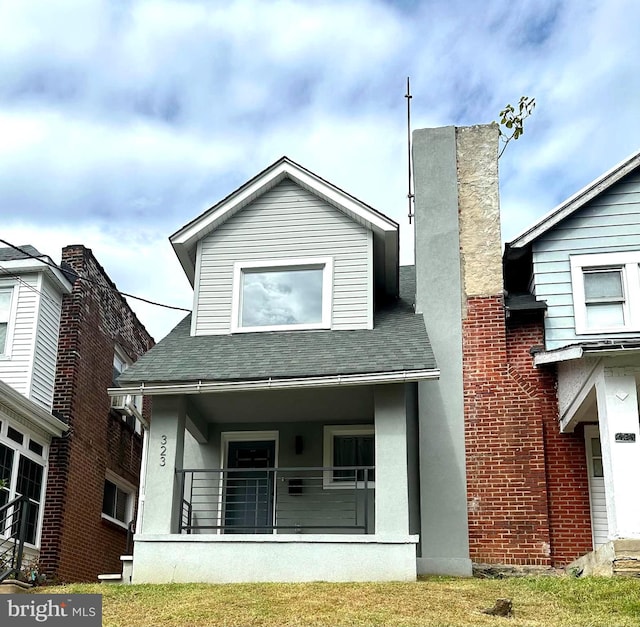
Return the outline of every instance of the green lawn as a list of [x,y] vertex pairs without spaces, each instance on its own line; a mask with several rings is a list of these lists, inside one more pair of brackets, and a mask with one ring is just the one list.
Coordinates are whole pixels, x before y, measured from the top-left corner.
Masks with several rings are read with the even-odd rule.
[[[553,577],[490,579],[429,578],[415,583],[380,583],[240,584],[218,585],[192,584],[144,585],[74,585],[40,588],[36,592],[75,593],[103,593],[103,627],[201,627],[234,626],[283,627],[296,626],[413,626],[417,627],[476,626],[542,627],[561,626],[584,627],[613,627],[640,626],[640,579],[621,579]],[[513,618],[492,617],[482,613],[482,609],[493,605],[497,598],[511,598],[515,614]]]

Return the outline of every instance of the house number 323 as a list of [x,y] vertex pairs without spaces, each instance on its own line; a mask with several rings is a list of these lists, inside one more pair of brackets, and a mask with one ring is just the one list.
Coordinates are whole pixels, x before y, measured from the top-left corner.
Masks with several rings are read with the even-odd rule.
[[163,467],[166,465],[166,455],[167,449],[166,445],[167,443],[167,435],[161,435],[160,442],[160,466]]

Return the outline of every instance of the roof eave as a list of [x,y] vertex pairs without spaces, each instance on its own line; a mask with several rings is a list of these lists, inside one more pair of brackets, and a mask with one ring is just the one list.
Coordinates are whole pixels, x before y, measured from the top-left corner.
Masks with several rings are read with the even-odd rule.
[[137,385],[125,384],[121,387],[108,389],[109,396],[126,394],[161,395],[184,394],[195,394],[238,391],[252,391],[272,389],[291,389],[366,385],[397,383],[409,383],[440,378],[440,369],[430,369],[408,370],[385,372],[293,378],[229,381],[194,381],[182,383],[141,383]]
[[[197,242],[231,216],[255,199],[276,185],[286,177],[323,199],[333,206],[346,212],[353,219],[381,236],[385,244],[386,257],[395,259],[390,266],[397,266],[398,250],[398,224],[371,207],[286,157],[283,157],[172,235],[169,239],[192,286],[195,279],[195,253]],[[393,273],[396,277],[391,290],[397,292],[397,268],[393,268]]]
[[506,244],[507,248],[521,248],[526,246],[578,209],[616,183],[640,165],[640,151],[624,160],[577,192],[568,199],[553,209],[540,220],[510,242]]

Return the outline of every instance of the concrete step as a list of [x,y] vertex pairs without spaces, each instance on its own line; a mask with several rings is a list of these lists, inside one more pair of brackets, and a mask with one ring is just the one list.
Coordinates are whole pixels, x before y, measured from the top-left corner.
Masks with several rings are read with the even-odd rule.
[[122,574],[118,573],[113,574],[104,574],[98,575],[98,579],[100,583],[111,584],[119,584],[123,583],[122,578]]

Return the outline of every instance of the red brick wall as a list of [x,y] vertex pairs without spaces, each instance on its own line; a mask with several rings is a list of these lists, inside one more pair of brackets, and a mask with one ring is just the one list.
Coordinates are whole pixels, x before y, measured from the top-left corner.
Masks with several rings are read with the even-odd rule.
[[502,296],[469,298],[463,323],[465,418],[471,559],[477,562],[537,565],[562,565],[590,549],[591,538],[587,481],[583,441],[579,435],[561,435],[558,428],[555,378],[552,370],[535,368],[529,349],[543,341],[542,321],[506,325]]
[[89,249],[79,246],[63,248],[62,263],[72,268],[81,276],[96,282],[77,280],[70,295],[64,297],[62,312],[54,402],[54,409],[71,428],[64,438],[54,439],[51,446],[40,560],[42,571],[51,579],[62,581],[96,581],[97,574],[121,571],[119,556],[125,551],[126,533],[124,529],[103,519],[101,515],[105,473],[108,468],[137,487],[140,465],[142,439],[116,415],[110,412],[110,401],[105,389],[112,386],[112,375],[114,348],[117,343],[134,361],[154,344],[152,339],[121,297],[110,288],[115,287]]

